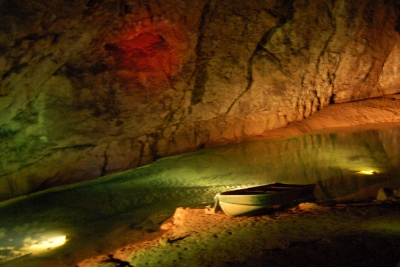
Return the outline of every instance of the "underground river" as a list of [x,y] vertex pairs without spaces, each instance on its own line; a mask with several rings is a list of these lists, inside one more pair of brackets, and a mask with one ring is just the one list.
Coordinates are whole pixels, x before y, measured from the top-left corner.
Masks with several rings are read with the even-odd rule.
[[0,266],[74,266],[83,259],[108,252],[127,244],[136,242],[143,238],[142,233],[150,234],[159,231],[159,224],[172,215],[177,207],[201,207],[213,202],[214,195],[220,191],[276,182],[299,183],[316,183],[315,196],[317,200],[367,198],[374,197],[379,188],[384,187],[400,188],[400,124],[386,124],[364,127],[334,129],[308,133],[292,137],[240,143],[202,150],[197,152],[161,159],[154,163],[140,168],[108,176],[94,181],[56,188],[0,203]]

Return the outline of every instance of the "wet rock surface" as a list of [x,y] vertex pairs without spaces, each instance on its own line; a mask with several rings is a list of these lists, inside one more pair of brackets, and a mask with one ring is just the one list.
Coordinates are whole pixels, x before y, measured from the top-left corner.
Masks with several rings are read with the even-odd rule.
[[[161,157],[195,150],[208,146],[241,141],[303,119],[322,110],[329,105],[397,93],[399,74],[397,64],[400,55],[397,43],[399,6],[396,1],[379,2],[373,1],[269,1],[198,1],[192,2],[177,0],[167,2],[122,0],[118,1],[0,1],[0,163],[0,184],[3,189],[0,200],[58,185],[93,179],[108,174],[147,164]],[[396,121],[398,114],[394,110],[390,116],[377,117],[375,122]],[[349,125],[361,123],[354,120]]]

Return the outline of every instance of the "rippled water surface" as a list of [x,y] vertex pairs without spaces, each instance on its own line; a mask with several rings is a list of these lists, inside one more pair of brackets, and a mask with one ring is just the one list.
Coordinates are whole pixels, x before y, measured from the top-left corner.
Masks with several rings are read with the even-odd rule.
[[150,232],[158,230],[159,223],[172,214],[177,207],[203,206],[207,203],[211,203],[215,194],[224,190],[276,182],[301,183],[316,183],[315,197],[319,200],[338,198],[364,198],[373,197],[378,189],[385,186],[395,188],[400,187],[400,124],[392,124],[373,128],[349,128],[306,134],[288,138],[240,143],[200,151],[193,153],[162,159],[145,167],[109,176],[95,181],[53,189],[24,198],[0,203],[0,265],[9,266],[40,266],[44,261],[49,266],[72,266],[84,258],[103,253],[135,241],[137,230]]

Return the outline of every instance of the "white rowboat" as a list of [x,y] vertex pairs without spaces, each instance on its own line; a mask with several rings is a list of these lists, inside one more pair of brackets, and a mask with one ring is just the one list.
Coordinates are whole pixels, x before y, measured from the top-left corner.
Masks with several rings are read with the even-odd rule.
[[298,184],[292,184],[274,183],[265,185],[241,189],[223,192],[215,195],[215,204],[213,208],[207,207],[206,213],[214,213],[218,205],[220,206],[224,213],[230,216],[246,215],[251,214],[258,213],[276,208],[290,206],[308,200],[313,199],[313,193],[315,188],[315,184],[308,184],[304,185]]

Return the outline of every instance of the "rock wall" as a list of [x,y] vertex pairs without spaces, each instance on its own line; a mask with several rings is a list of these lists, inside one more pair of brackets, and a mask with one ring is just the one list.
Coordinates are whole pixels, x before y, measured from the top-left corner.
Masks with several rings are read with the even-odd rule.
[[0,196],[0,200],[58,185],[88,180],[149,163],[161,157],[195,150],[207,146],[239,141],[305,118],[331,104],[363,99],[399,92],[400,72],[398,64],[400,57],[399,37],[400,25],[398,1],[346,0],[324,1],[293,0],[289,1],[259,0],[246,1],[234,0],[165,1],[153,0],[78,0],[74,1],[48,0],[0,0]]

